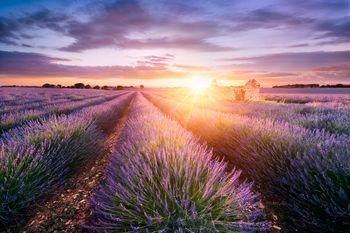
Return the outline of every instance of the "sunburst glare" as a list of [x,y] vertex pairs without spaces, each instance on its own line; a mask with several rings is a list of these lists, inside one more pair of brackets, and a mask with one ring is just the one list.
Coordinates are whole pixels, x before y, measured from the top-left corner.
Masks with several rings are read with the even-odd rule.
[[202,93],[207,89],[210,87],[211,81],[210,79],[206,78],[192,78],[188,80],[188,82],[187,86],[191,88],[194,92],[198,93]]

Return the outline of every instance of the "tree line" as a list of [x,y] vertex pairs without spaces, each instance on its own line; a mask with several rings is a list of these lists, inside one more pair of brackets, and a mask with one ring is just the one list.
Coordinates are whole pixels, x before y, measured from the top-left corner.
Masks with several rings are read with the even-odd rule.
[[350,85],[344,84],[336,84],[332,85],[326,84],[328,85],[312,84],[290,84],[286,85],[277,85],[272,87],[275,88],[350,88]]
[[[83,89],[94,89],[111,90],[122,90],[126,88],[134,88],[134,86],[120,86],[122,85],[114,86],[106,86],[108,85],[100,86],[98,85],[92,86],[88,84],[86,85],[83,83],[77,83],[71,86],[65,86],[58,84],[58,85],[47,83],[46,83],[41,86],[44,88],[66,88]],[[139,87],[144,89],[144,85],[140,85]]]

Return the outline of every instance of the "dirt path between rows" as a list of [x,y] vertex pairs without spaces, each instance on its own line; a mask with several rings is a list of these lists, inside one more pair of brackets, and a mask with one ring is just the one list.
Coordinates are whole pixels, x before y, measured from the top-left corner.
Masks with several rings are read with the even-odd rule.
[[107,145],[107,153],[96,157],[95,159],[88,163],[82,165],[74,175],[70,177],[64,185],[57,189],[49,199],[39,206],[34,208],[33,212],[36,213],[29,219],[28,223],[18,232],[28,233],[49,232],[86,232],[81,226],[87,223],[92,213],[90,206],[89,199],[99,186],[105,179],[105,171],[106,167],[109,162],[112,151],[118,140],[122,130],[126,122],[131,103],[124,111],[113,132],[106,137]]

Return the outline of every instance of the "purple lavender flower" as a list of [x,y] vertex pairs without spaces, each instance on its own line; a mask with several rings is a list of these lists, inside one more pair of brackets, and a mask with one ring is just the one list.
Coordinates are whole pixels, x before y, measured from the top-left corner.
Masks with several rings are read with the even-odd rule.
[[94,213],[94,222],[87,228],[92,231],[103,232],[121,232],[128,231],[147,232],[211,232],[218,231],[222,232],[247,229],[250,225],[249,230],[259,230],[259,224],[255,217],[259,214],[257,208],[258,203],[256,194],[251,191],[251,184],[239,181],[239,171],[234,170],[227,172],[226,164],[214,158],[210,150],[182,128],[175,122],[167,118],[139,94],[136,98],[129,113],[129,118],[122,133],[120,142],[116,146],[107,170],[107,181],[92,198]]
[[[306,232],[347,232],[350,226],[350,137],[346,135],[332,134],[323,130],[310,130],[293,123],[289,124],[285,121],[249,117],[236,114],[222,113],[174,101],[148,94],[147,97],[158,107],[170,116],[177,120],[184,126],[212,146],[217,154],[222,155],[233,164],[242,169],[243,175],[254,180],[259,190],[267,200],[278,204],[273,207],[279,212],[283,209],[285,216],[291,222],[285,222],[287,228],[291,228]],[[300,112],[310,111],[314,113],[314,109],[301,108]],[[326,109],[320,109],[316,111],[324,111],[324,116],[328,114]],[[285,112],[281,110],[281,116]]]
[[[0,228],[7,227],[21,219],[26,208],[36,201],[40,200],[41,196],[46,194],[56,185],[63,183],[65,178],[75,169],[77,165],[101,153],[104,149],[102,128],[105,128],[107,123],[112,127],[120,115],[131,99],[131,94],[126,94],[116,99],[86,108],[68,115],[64,115],[58,116],[54,115],[40,121],[29,121],[26,125],[15,128],[3,134],[0,140]],[[110,121],[113,116],[114,121]]]

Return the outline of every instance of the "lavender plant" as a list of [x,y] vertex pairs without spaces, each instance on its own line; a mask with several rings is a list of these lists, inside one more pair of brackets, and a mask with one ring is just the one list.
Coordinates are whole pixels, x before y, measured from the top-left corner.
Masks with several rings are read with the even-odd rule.
[[288,229],[295,229],[308,232],[347,232],[350,226],[350,162],[350,138],[346,136],[333,135],[325,132],[316,130],[312,131],[304,128],[276,121],[257,119],[231,114],[227,114],[198,108],[151,95],[146,96],[162,110],[181,122],[188,129],[209,143],[217,153],[224,156],[234,164],[243,170],[243,174],[255,180],[259,190],[268,200],[279,203],[276,210],[280,212],[287,212],[285,216],[291,221],[285,224]]
[[31,109],[20,112],[7,113],[0,115],[0,132],[4,132],[10,129],[25,123],[28,121],[47,117],[53,115],[68,114],[72,112],[77,111],[86,107],[100,104],[111,100],[123,94],[119,94],[110,96],[105,96],[94,99],[88,99],[84,101],[75,101],[67,102],[60,104],[55,104],[47,106],[44,109],[36,110]]
[[350,113],[349,109],[341,109],[332,107],[318,106],[318,107],[299,104],[280,104],[268,102],[248,103],[235,103],[213,98],[207,98],[206,101],[196,100],[192,100],[197,97],[191,95],[183,97],[184,96],[169,95],[168,93],[164,93],[159,96],[174,98],[182,102],[190,102],[194,105],[199,107],[206,108],[222,112],[226,112],[251,117],[253,118],[268,119],[285,122],[314,130],[314,129],[323,130],[331,133],[340,134],[345,134],[350,135]]
[[108,168],[106,184],[102,186],[92,199],[93,209],[95,221],[87,228],[95,232],[227,232],[255,230],[264,230],[268,228],[267,224],[263,222],[257,222],[257,217],[262,213],[257,209],[258,200],[256,195],[251,190],[251,184],[239,181],[240,172],[235,170],[227,172],[227,165],[223,162],[213,158],[212,152],[204,145],[200,144],[192,135],[181,128],[177,123],[166,118],[158,110],[142,97],[138,96],[133,104],[128,120],[122,134],[122,140],[116,147],[112,156],[112,160]]
[[[51,98],[39,99],[35,96],[28,96],[29,100],[23,101],[19,100],[14,104],[3,104],[0,111],[0,116],[5,113],[20,113],[26,110],[40,110],[51,107],[51,106],[61,104],[65,104],[69,103],[73,101],[82,101],[90,99],[94,99],[99,97],[103,97],[103,95],[87,96],[82,98],[82,97],[79,98],[72,94],[70,95],[58,98]],[[22,104],[19,105],[18,102]]]
[[62,184],[67,176],[72,172],[77,165],[89,160],[93,156],[95,156],[104,151],[103,137],[101,127],[105,127],[111,116],[117,119],[124,108],[130,101],[131,95],[127,94],[116,99],[100,105],[89,107],[70,115],[52,116],[43,121],[33,121],[29,122],[24,126],[16,128],[5,133],[0,141],[0,228],[8,227],[12,225],[16,225],[20,220],[24,220],[23,215],[28,207],[36,201],[40,201],[41,197],[49,192],[56,185]]

